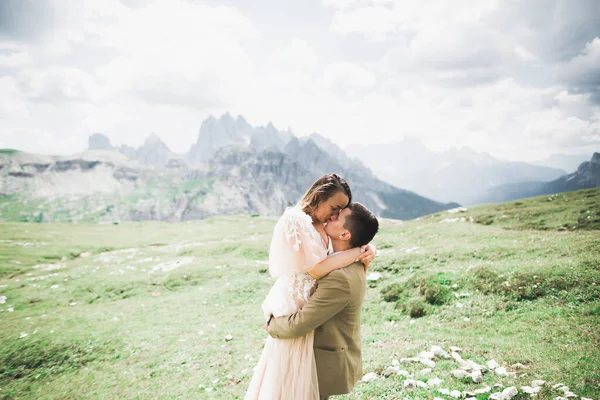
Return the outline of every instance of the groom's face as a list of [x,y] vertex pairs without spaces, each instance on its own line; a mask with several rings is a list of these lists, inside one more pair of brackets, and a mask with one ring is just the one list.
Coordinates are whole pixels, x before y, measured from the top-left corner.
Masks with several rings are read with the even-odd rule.
[[327,224],[325,228],[327,235],[334,239],[344,239],[347,237],[348,241],[350,232],[344,227],[346,219],[351,213],[350,207],[342,209],[337,217],[334,216]]

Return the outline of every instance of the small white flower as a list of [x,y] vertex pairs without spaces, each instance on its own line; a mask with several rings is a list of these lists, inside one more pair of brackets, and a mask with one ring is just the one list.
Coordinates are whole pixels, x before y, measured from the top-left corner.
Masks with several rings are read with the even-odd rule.
[[59,287],[59,285],[57,284],[53,285],[52,284],[51,289],[58,289]]
[[7,297],[5,296],[0,296],[0,304],[5,304],[5,303],[7,299]]
[[28,336],[28,334],[23,332],[22,334],[21,332],[20,338],[24,338]]
[[14,310],[14,308],[13,307],[9,307],[7,310],[7,312],[13,312]]

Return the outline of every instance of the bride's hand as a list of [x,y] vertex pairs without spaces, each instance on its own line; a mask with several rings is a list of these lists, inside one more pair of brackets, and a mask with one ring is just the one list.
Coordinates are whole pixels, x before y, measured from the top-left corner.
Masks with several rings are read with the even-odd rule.
[[361,247],[361,253],[359,257],[357,259],[358,262],[362,262],[364,264],[365,268],[365,274],[368,270],[369,264],[373,261],[376,255],[376,247],[372,244],[368,244]]

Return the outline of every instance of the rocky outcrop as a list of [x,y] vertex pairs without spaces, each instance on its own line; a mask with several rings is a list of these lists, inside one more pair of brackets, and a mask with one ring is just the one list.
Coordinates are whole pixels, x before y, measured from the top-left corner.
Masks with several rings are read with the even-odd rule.
[[290,131],[278,131],[270,121],[266,127],[259,127],[254,129],[251,137],[250,146],[257,151],[263,151],[267,150],[272,151],[283,151],[288,142],[294,137],[293,133]]
[[592,188],[600,186],[600,153],[595,152],[590,160],[583,163],[578,167],[577,171],[566,176],[564,180],[566,189],[569,190],[575,190],[583,188]]
[[196,143],[190,149],[187,155],[188,159],[194,166],[202,162],[206,162],[215,155],[216,151],[224,147],[231,146],[249,146],[252,127],[241,117],[234,119],[228,112],[218,119],[211,116],[202,123]]
[[326,173],[337,172],[346,178],[351,186],[355,200],[363,203],[381,217],[407,219],[455,206],[437,203],[410,192],[401,190],[376,179],[369,170],[357,164],[354,168],[344,167],[311,140],[293,139],[284,151],[258,151],[250,146],[242,147],[227,146],[219,149],[203,168],[194,169],[170,160],[167,166],[159,167],[140,164],[124,163],[127,159],[121,155],[104,151],[86,152],[72,159],[62,158],[50,162],[12,161],[9,168],[0,170],[0,193],[16,196],[14,201],[25,205],[27,199],[42,202],[37,209],[25,211],[21,219],[52,221],[96,221],[157,220],[180,221],[204,218],[209,216],[242,213],[278,215],[287,207],[295,204],[315,179]]
[[350,162],[347,157],[339,163],[337,158],[325,151],[311,139],[301,139],[293,138],[285,148],[285,153],[298,164],[307,169],[306,176],[310,178],[309,184],[323,174],[332,172],[337,173],[344,177],[349,183],[353,192],[353,200],[362,203],[378,215],[389,218],[402,219],[409,219],[443,210],[457,207],[458,203],[441,203],[428,199],[410,191],[399,189],[382,181],[373,175],[372,171],[358,162]]
[[196,143],[190,149],[186,156],[192,165],[196,166],[202,163],[208,162],[221,149],[227,147],[250,147],[257,151],[282,151],[287,143],[294,135],[289,131],[278,131],[271,122],[266,126],[252,127],[242,116],[238,116],[235,120],[228,112],[218,119],[211,116],[202,123]]

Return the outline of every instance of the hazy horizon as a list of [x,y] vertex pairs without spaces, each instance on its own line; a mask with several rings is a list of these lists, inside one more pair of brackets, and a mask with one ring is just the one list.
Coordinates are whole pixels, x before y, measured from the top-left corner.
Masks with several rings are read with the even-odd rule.
[[31,1],[7,0],[0,3],[0,147],[47,154],[72,154],[86,149],[89,134],[103,133],[116,145],[140,146],[153,131],[176,153],[185,153],[196,140],[202,120],[228,112],[245,117],[254,127],[272,122],[280,130],[290,128],[299,138],[317,132],[345,149],[350,144],[396,143],[406,137],[417,137],[432,151],[468,147],[503,160],[535,162],[553,154],[590,154],[600,150],[600,3],[594,0],[514,1],[409,2],[397,0],[311,0],[302,3],[270,0],[258,3],[245,0],[204,1],[182,0]]

